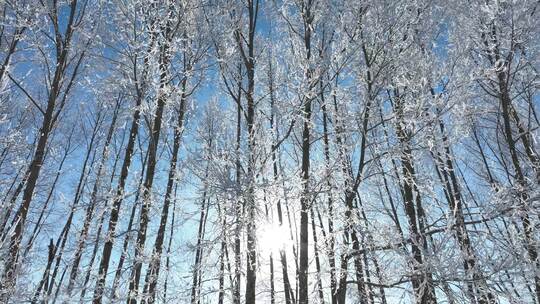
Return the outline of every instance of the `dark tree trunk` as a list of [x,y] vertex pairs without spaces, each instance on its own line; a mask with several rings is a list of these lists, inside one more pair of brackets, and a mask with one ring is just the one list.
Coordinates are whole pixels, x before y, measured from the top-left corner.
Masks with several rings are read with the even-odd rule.
[[394,102],[394,110],[397,120],[395,128],[397,137],[403,147],[400,155],[402,174],[402,180],[404,207],[409,224],[409,230],[411,241],[411,246],[414,260],[413,273],[411,280],[413,286],[416,302],[420,304],[428,304],[437,303],[431,274],[429,269],[425,269],[426,266],[424,261],[423,252],[426,246],[426,240],[422,233],[423,219],[423,213],[420,203],[420,193],[418,193],[416,186],[416,179],[412,156],[412,152],[409,141],[410,137],[403,124],[403,104],[397,91]]
[[191,304],[200,304],[200,278],[202,274],[201,270],[202,266],[203,248],[203,244],[207,214],[209,209],[210,202],[207,196],[207,191],[206,180],[208,176],[209,165],[208,163],[206,168],[204,186],[205,188],[203,192],[202,203],[200,209],[199,227],[198,228],[196,248],[195,262],[193,268],[193,276],[191,292]]
[[[299,275],[298,282],[298,304],[308,304],[308,292],[309,244],[309,211],[311,207],[309,179],[310,175],[310,154],[311,140],[310,136],[312,109],[312,97],[309,96],[302,99],[303,121],[301,152],[302,157],[301,166],[302,192],[301,198],[300,227],[300,247],[299,266],[298,271]],[[303,39],[306,56],[307,64],[311,65],[311,43],[314,17],[312,13],[312,2],[308,0],[307,5],[302,6],[303,27],[304,33]],[[307,85],[310,91],[315,87],[314,72],[312,67],[308,66],[305,71],[307,81]]]
[[[271,109],[270,122],[270,129],[274,132],[276,137],[271,149],[272,165],[274,182],[277,184],[279,181],[277,152],[278,154],[278,127],[275,118],[275,107],[274,76],[272,60],[270,57],[269,64],[269,83],[270,105]],[[291,286],[288,273],[287,258],[285,248],[280,248],[279,252],[280,254],[280,260],[282,268],[282,272],[284,288],[285,304],[291,304],[292,292]],[[283,218],[282,203],[279,198],[276,203],[279,226],[283,226]]]
[[[39,132],[39,137],[34,155],[27,172],[26,181],[26,186],[23,193],[22,202],[15,216],[15,221],[16,225],[13,233],[10,238],[8,250],[9,253],[5,262],[6,266],[0,280],[0,302],[7,302],[16,285],[16,276],[20,247],[23,236],[24,227],[35,189],[41,170],[49,137],[53,128],[54,123],[63,106],[63,99],[61,105],[57,108],[57,102],[62,90],[62,83],[66,74],[66,69],[69,64],[70,60],[68,51],[71,47],[71,41],[75,28],[73,25],[78,6],[77,0],[73,0],[70,4],[68,19],[65,26],[65,33],[60,34],[58,24],[58,18],[54,17],[49,18],[56,24],[56,40],[57,52],[55,71],[51,81],[46,108],[43,112],[43,120]],[[71,81],[65,90],[69,90],[84,56],[84,52],[80,56],[72,72]],[[57,16],[57,8],[55,4],[49,16]],[[68,92],[64,92],[64,98],[66,98]]]
[[117,188],[116,194],[113,199],[111,212],[108,225],[108,230],[105,239],[105,243],[103,247],[102,255],[95,287],[93,302],[95,304],[100,304],[102,300],[104,289],[112,252],[115,234],[120,212],[120,208],[124,198],[124,191],[135,146],[135,140],[138,133],[140,114],[140,107],[142,100],[142,92],[139,92],[136,101],[135,110],[133,116],[123,162]]
[[105,167],[105,163],[108,157],[109,151],[109,146],[112,139],[114,131],[116,127],[116,121],[118,116],[118,112],[121,104],[120,99],[118,99],[114,110],[113,115],[106,138],[101,155],[101,157],[96,174],[96,180],[94,183],[90,197],[90,201],[86,209],[83,227],[80,233],[77,247],[74,256],[74,260],[71,267],[71,271],[67,288],[68,297],[70,296],[79,271],[79,266],[92,218],[98,199],[98,194],[100,183]]
[[157,100],[157,105],[154,116],[154,120],[150,130],[150,136],[148,150],[148,161],[146,171],[145,181],[143,187],[141,212],[140,213],[140,223],[137,235],[137,240],[135,244],[135,248],[133,269],[129,285],[129,292],[127,302],[129,304],[135,304],[137,300],[142,267],[142,261],[140,261],[141,256],[144,251],[149,221],[149,209],[152,202],[152,190],[158,159],[157,153],[158,149],[164,110],[168,97],[165,91],[168,80],[168,71],[171,58],[170,49],[170,44],[173,38],[172,27],[172,15],[173,9],[169,6],[169,11],[162,35],[165,37],[165,41],[158,45],[160,50],[159,55],[159,69],[160,73],[159,78],[159,90]]
[[[163,245],[170,204],[173,198],[172,193],[173,188],[176,178],[176,173],[177,163],[183,129],[185,110],[186,95],[184,92],[181,98],[177,124],[174,131],[174,139],[172,155],[167,183],[164,203],[162,211],[161,218],[154,247],[152,256],[153,258],[150,264],[146,275],[144,293],[149,293],[148,303],[153,303],[155,299],[155,295],[157,283],[159,277],[159,273],[161,261],[161,256]],[[182,89],[185,93],[187,80],[185,77],[182,82]]]
[[[136,194],[133,203],[127,227],[126,228],[126,235],[123,242],[121,254],[116,268],[115,274],[112,285],[112,292],[111,297],[114,301],[118,299],[118,287],[122,273],[124,264],[128,253],[128,249],[130,242],[132,238],[132,230],[135,218],[136,212],[139,206],[141,191],[144,179],[145,170],[148,157],[148,150],[143,158],[142,148],[141,150],[140,156],[142,160],[141,165],[142,171],[138,182]],[[141,145],[139,142],[139,146]]]

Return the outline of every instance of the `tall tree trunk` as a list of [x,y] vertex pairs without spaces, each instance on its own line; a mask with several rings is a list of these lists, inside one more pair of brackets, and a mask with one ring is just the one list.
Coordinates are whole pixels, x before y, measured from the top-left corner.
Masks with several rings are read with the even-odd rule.
[[321,264],[319,255],[317,235],[315,219],[313,208],[312,207],[310,211],[311,213],[312,227],[313,243],[314,255],[315,259],[317,282],[317,290],[319,298],[319,302],[320,304],[324,304],[325,303],[322,283],[321,276],[322,275],[321,270]]
[[[275,120],[275,100],[274,75],[272,58],[269,58],[269,71],[268,75],[269,81],[270,106],[271,110],[270,119],[270,128],[274,134],[275,138],[271,148],[272,166],[274,183],[277,185],[279,181],[278,162],[277,155],[279,147],[278,146],[278,128],[277,123]],[[288,273],[287,258],[285,248],[279,248],[280,260],[282,268],[282,273],[284,289],[285,304],[291,304],[292,290]],[[277,199],[276,203],[279,226],[283,227],[283,215],[281,199]]]
[[157,283],[159,277],[159,273],[161,261],[161,256],[165,235],[166,223],[168,218],[169,208],[172,198],[172,191],[176,178],[177,162],[183,130],[184,116],[185,116],[186,90],[187,78],[182,79],[182,94],[180,102],[180,107],[178,111],[178,120],[174,132],[174,139],[172,155],[167,183],[164,203],[161,216],[160,225],[158,230],[151,261],[146,275],[145,282],[144,293],[149,293],[148,303],[153,303],[155,299],[155,295]]
[[334,210],[333,189],[331,180],[330,149],[328,122],[329,118],[328,119],[327,107],[325,98],[323,82],[321,80],[320,85],[321,108],[323,115],[323,138],[324,148],[325,168],[327,189],[328,205],[328,231],[327,246],[327,252],[329,265],[331,298],[332,304],[337,304],[337,283],[335,271],[336,271],[335,252],[334,253],[335,247],[334,222]]
[[[70,4],[69,13],[67,13],[68,19],[65,26],[65,34],[60,34],[58,25],[55,27],[57,35],[56,44],[58,53],[56,59],[55,71],[51,81],[46,108],[43,112],[43,120],[38,135],[39,137],[34,155],[27,172],[26,181],[26,186],[23,193],[22,202],[15,216],[15,221],[16,225],[13,233],[10,238],[8,250],[9,253],[5,261],[5,267],[0,282],[0,302],[7,302],[16,285],[16,276],[20,247],[22,241],[24,228],[27,216],[32,200],[34,192],[41,170],[49,137],[59,113],[62,108],[63,104],[57,109],[57,101],[61,93],[63,80],[66,75],[66,69],[69,64],[70,60],[68,51],[71,49],[71,41],[75,28],[73,23],[77,10],[78,5],[78,0],[73,0]],[[73,70],[70,85],[66,87],[68,91],[70,87],[84,56],[84,52],[80,57]],[[53,8],[51,14],[57,16],[56,2]],[[54,23],[58,24],[58,18],[51,18]],[[68,92],[64,92],[64,99],[65,97]]]
[[[275,304],[275,282],[274,263],[273,254],[272,250],[270,250],[269,256],[269,260],[270,282],[270,300],[271,304]],[[266,190],[263,190],[264,194],[265,211],[266,221],[268,223],[273,223],[273,213],[271,207],[271,205],[269,206],[266,193]]]
[[[527,183],[521,168],[520,162],[511,129],[509,109],[511,101],[508,90],[503,83],[505,82],[505,77],[503,74],[499,73],[500,98],[502,110],[502,114],[504,123],[504,132],[506,140],[510,153],[512,162],[518,183],[521,188],[519,195],[521,200],[520,205],[526,205],[525,203],[529,198],[529,196],[525,189],[527,189]],[[529,211],[522,207],[523,211],[521,218],[524,231],[525,246],[532,264],[536,270],[540,270],[540,263],[536,246],[534,226],[532,224],[528,214]],[[535,273],[534,278],[536,301],[540,303],[540,274]]]
[[[256,106],[255,99],[255,33],[257,24],[259,5],[259,0],[255,0],[247,2],[248,18],[248,32],[247,40],[238,28],[235,32],[235,38],[247,75],[247,87],[245,90],[246,101],[247,105],[246,110],[246,118],[248,141],[248,153],[247,180],[246,199],[245,203],[247,208],[247,235],[246,254],[247,258],[246,271],[246,278],[245,299],[246,303],[255,304],[255,294],[257,267],[256,237],[255,233],[256,229],[255,220],[256,203],[255,199],[256,165],[256,143],[255,108]],[[247,54],[244,49],[244,43],[246,44]]]
[[[312,101],[311,92],[306,92],[307,97],[302,97],[303,125],[301,151],[302,156],[301,165],[302,195],[301,193],[300,232],[300,247],[299,266],[298,270],[299,274],[299,278],[298,285],[299,289],[298,298],[299,304],[308,304],[308,292],[309,245],[308,227],[309,223],[309,209],[311,208],[309,179],[310,175],[310,154],[311,140],[310,136],[312,109]],[[312,50],[311,41],[312,37],[314,16],[312,10],[312,1],[308,0],[306,4],[302,6],[303,29],[304,33],[303,38],[304,47],[306,52],[306,61],[308,65],[305,70],[307,85],[310,91],[315,87],[314,73],[311,61],[311,54]]]
[[66,146],[65,151],[60,162],[58,169],[46,199],[41,210],[39,217],[35,225],[31,235],[30,239],[22,256],[23,260],[25,258],[31,249],[34,244],[35,239],[37,238],[40,232],[43,227],[42,223],[45,213],[53,195],[56,190],[56,185],[59,179],[62,172],[63,167],[68,155],[69,155],[71,143],[71,137]]
[[70,274],[67,290],[68,296],[70,296],[79,271],[79,266],[92,218],[98,199],[98,192],[100,187],[100,183],[105,167],[105,163],[108,158],[109,152],[109,146],[112,139],[116,126],[116,122],[121,102],[120,97],[116,102],[115,108],[113,112],[113,116],[106,137],[105,143],[104,143],[100,161],[96,174],[96,180],[94,183],[90,197],[90,201],[86,209],[83,227],[80,233],[78,243],[75,252]]
[[[225,295],[225,262],[227,247],[227,224],[225,212],[221,212],[223,211],[218,202],[218,210],[219,220],[221,224],[221,240],[220,247],[219,266],[220,264],[219,271],[219,287],[218,300],[218,304],[223,304]],[[229,271],[230,273],[230,266]]]
[[[148,72],[149,68],[149,59],[154,49],[157,39],[157,34],[151,31],[149,45],[146,51],[146,55],[143,61],[142,76],[138,75],[137,64],[134,65],[134,73],[133,77],[135,84],[135,111],[134,111],[128,140],[123,161],[116,194],[113,199],[111,214],[109,219],[107,235],[103,248],[101,261],[94,291],[93,304],[101,304],[107,275],[114,242],[114,237],[119,218],[120,210],[124,197],[124,193],[135,145],[135,141],[138,134],[139,124],[141,113],[141,106],[146,93]],[[152,23],[150,27],[152,28],[154,24]]]
[[143,159],[142,154],[141,156],[142,160],[141,164],[142,172],[141,171],[137,187],[137,191],[134,199],[127,227],[126,228],[126,235],[123,242],[121,255],[120,255],[112,285],[112,292],[111,296],[112,300],[118,300],[118,287],[122,273],[126,257],[128,253],[128,247],[132,238],[132,228],[134,223],[136,212],[138,208],[140,200],[140,195],[142,192],[142,187],[144,179],[146,165],[148,157],[148,152],[147,150]]
[[[87,168],[90,158],[94,149],[94,143],[100,127],[101,125],[101,111],[98,115],[89,143],[87,147],[81,171],[75,191],[73,201],[71,205],[71,209],[67,219],[56,242],[54,253],[56,260],[54,269],[51,278],[47,278],[49,280],[49,289],[45,291],[48,296],[50,296],[54,287],[56,276],[58,272],[66,243],[68,238],[74,216],[83,191],[83,186],[85,183],[88,175]],[[34,304],[41,293],[41,291],[50,269],[45,269],[43,275],[33,299]],[[92,158],[91,163],[94,163],[94,158]],[[52,264],[47,266],[52,267]]]
[[[203,244],[206,221],[207,215],[209,208],[210,203],[207,194],[207,184],[206,179],[208,178],[209,168],[209,162],[207,166],[203,183],[204,183],[204,187],[202,201],[200,209],[200,214],[198,231],[197,236],[196,251],[195,260],[193,268],[192,284],[191,293],[191,304],[200,304],[200,278],[202,275],[201,270],[202,266],[203,248]],[[210,145],[211,148],[211,142]]]
[[126,147],[125,154],[118,183],[116,194],[113,198],[112,207],[108,225],[108,230],[105,239],[105,243],[103,247],[102,255],[95,287],[93,299],[93,304],[100,304],[102,301],[106,278],[110,262],[116,230],[120,212],[120,208],[124,198],[124,191],[135,146],[135,142],[138,132],[140,116],[140,108],[143,96],[141,91],[139,91],[136,100],[135,110],[133,116],[129,134],[128,142]]
[[[240,304],[241,300],[240,296],[241,276],[242,271],[241,268],[241,233],[243,225],[244,206],[244,202],[240,196],[241,188],[241,165],[240,158],[241,136],[242,114],[242,107],[241,103],[242,89],[241,78],[238,82],[238,93],[236,99],[236,112],[237,116],[236,125],[236,143],[235,150],[236,154],[235,167],[236,198],[235,207],[236,220],[235,227],[234,245],[235,261],[235,278],[233,290],[233,304]],[[238,68],[239,72],[239,75],[242,75],[241,70],[242,70],[240,64]]]
[[360,155],[358,161],[358,165],[355,175],[353,172],[346,153],[345,143],[342,137],[344,130],[339,120],[340,111],[337,104],[337,99],[334,94],[334,109],[336,117],[336,143],[338,147],[338,153],[342,172],[345,177],[345,187],[344,200],[346,208],[345,215],[345,228],[343,232],[345,247],[346,249],[351,243],[352,249],[352,253],[342,253],[340,267],[341,267],[339,284],[337,290],[337,303],[344,304],[347,286],[347,277],[348,261],[352,255],[354,265],[356,269],[356,282],[361,304],[368,301],[367,289],[364,280],[364,273],[362,257],[360,253],[360,242],[356,231],[353,227],[354,223],[353,220],[358,213],[358,209],[354,205],[358,189],[363,177],[363,172],[365,165],[365,159],[367,152],[367,139],[370,114],[372,103],[371,96],[368,96],[362,115],[362,138],[360,142]]
[[[163,290],[163,302],[167,304],[167,294],[168,280],[168,276],[170,269],[170,255],[174,233],[175,224],[176,204],[174,199],[173,201],[172,200],[173,204],[172,216],[169,235],[169,239],[167,249],[165,268],[166,275]],[[176,194],[178,185],[175,186],[174,196],[176,197]]]
[[[99,249],[101,236],[101,231],[102,231],[106,213],[104,209],[101,215],[98,220],[97,229],[93,248],[90,259],[88,264],[84,281],[82,285],[82,289],[79,301],[81,304],[89,302],[85,298],[86,292],[88,289],[88,284],[92,275],[92,271],[96,256]],[[99,271],[98,275],[97,279],[99,279]]]
[[477,296],[479,304],[488,304],[495,303],[494,297],[487,287],[485,280],[477,267],[477,258],[467,231],[465,224],[465,218],[463,210],[464,201],[455,171],[454,163],[443,120],[439,120],[439,130],[441,134],[443,146],[443,153],[436,152],[436,169],[444,185],[446,193],[446,197],[451,213],[453,219],[452,224],[456,239],[462,252],[464,268],[468,276],[467,280],[469,280],[468,287],[472,297],[471,299],[474,304]]
[[168,69],[170,60],[169,47],[172,38],[171,20],[167,20],[167,26],[164,33],[166,40],[163,45],[160,45],[160,60],[159,64],[160,76],[160,84],[153,124],[150,131],[150,137],[148,149],[149,153],[145,180],[143,187],[141,212],[140,213],[140,222],[135,249],[133,270],[130,281],[129,286],[128,304],[135,304],[137,301],[138,291],[141,274],[142,265],[141,256],[143,255],[147,236],[146,234],[149,222],[149,210],[152,203],[152,190],[158,158],[157,153],[162,124],[163,117],[166,101],[168,97],[165,90],[168,80]]
[[[128,132],[128,131],[124,130],[122,135],[122,139],[120,144],[120,148],[115,154],[114,161],[112,166],[112,171],[108,182],[108,186],[104,192],[107,194],[103,208],[101,211],[96,224],[97,228],[95,235],[95,240],[90,259],[86,268],[86,273],[84,281],[82,285],[82,292],[81,290],[79,301],[81,303],[89,301],[85,297],[88,286],[92,272],[94,263],[97,256],[97,253],[101,244],[101,234],[108,209],[108,202],[110,198],[108,196],[112,190],[114,178],[116,177],[116,172],[118,168],[118,163],[121,157],[121,147],[123,147],[125,136]],[[99,280],[99,268],[98,270],[98,275],[95,280]],[[130,129],[128,133],[132,133]]]
[[[520,208],[523,214],[520,217],[524,232],[524,246],[527,251],[531,263],[536,270],[540,269],[540,263],[536,244],[534,226],[531,222],[525,203],[529,198],[527,191],[527,182],[523,173],[516,145],[520,138],[525,149],[525,154],[531,162],[531,167],[536,174],[537,184],[540,183],[540,161],[529,141],[529,132],[525,131],[520,122],[519,116],[512,105],[511,88],[511,69],[513,56],[505,56],[501,51],[501,46],[499,42],[498,29],[495,22],[491,21],[481,33],[482,42],[486,49],[486,54],[491,67],[497,67],[493,88],[502,110],[503,127],[503,132],[510,155],[511,163],[515,174],[511,174],[505,163],[504,167],[510,179],[516,179],[519,189]],[[536,302],[540,302],[540,276],[536,273],[534,277]],[[512,128],[512,117],[516,124],[519,132],[519,138],[514,139]],[[514,44],[508,53],[516,52]],[[493,93],[487,92],[492,97]],[[500,159],[504,162],[504,156]],[[512,32],[512,40],[514,36]]]
[[420,197],[416,187],[416,179],[412,156],[412,152],[409,141],[410,137],[403,124],[403,107],[401,97],[397,91],[393,105],[397,121],[395,126],[397,137],[403,147],[400,156],[402,171],[402,181],[404,206],[409,224],[409,230],[411,241],[411,246],[414,260],[413,273],[411,280],[413,286],[416,302],[420,304],[429,304],[436,303],[436,299],[430,271],[426,266],[424,259],[423,252],[426,246],[426,240],[422,233],[422,219],[423,213],[419,207]]

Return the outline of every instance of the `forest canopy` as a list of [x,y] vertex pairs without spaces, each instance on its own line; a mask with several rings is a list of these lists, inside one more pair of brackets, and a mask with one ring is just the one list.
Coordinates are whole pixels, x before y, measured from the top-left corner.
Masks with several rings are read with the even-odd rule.
[[0,303],[187,303],[382,304],[403,303],[432,304],[540,304],[540,142],[540,0],[2,0],[0,8]]

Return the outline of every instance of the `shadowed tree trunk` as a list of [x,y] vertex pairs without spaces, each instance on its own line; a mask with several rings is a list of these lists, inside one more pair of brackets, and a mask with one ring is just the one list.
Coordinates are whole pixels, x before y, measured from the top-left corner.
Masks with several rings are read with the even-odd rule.
[[[191,304],[200,304],[200,299],[201,279],[202,273],[201,269],[203,265],[202,266],[203,250],[203,244],[206,222],[207,217],[210,203],[207,194],[206,184],[203,192],[202,203],[200,209],[200,214],[198,231],[197,236],[196,251],[195,260],[193,268],[193,276],[191,292]],[[208,171],[209,169],[207,165],[205,176],[206,179],[208,176]]]
[[[92,154],[95,140],[102,122],[102,113],[100,108],[100,111],[97,115],[96,122],[87,148],[76,189],[72,204],[71,205],[71,209],[65,224],[56,242],[54,254],[56,258],[55,266],[53,272],[49,281],[49,289],[45,291],[48,297],[50,296],[54,287],[56,276],[58,272],[62,258],[64,250],[69,234],[75,213],[81,197],[84,185],[87,179],[88,174],[87,170],[88,162]],[[35,303],[41,292],[45,279],[45,275],[49,273],[50,269],[46,269],[44,272],[43,277],[34,296],[33,301]],[[90,162],[93,164],[95,155]]]
[[122,165],[116,193],[112,200],[112,207],[108,225],[108,230],[105,239],[105,243],[103,247],[102,255],[95,287],[94,292],[93,304],[101,304],[104,290],[114,242],[114,238],[119,217],[120,209],[124,199],[124,192],[135,147],[135,141],[139,132],[139,123],[141,115],[141,108],[142,102],[145,97],[147,76],[149,67],[149,57],[155,45],[157,37],[155,33],[151,33],[150,38],[150,42],[147,50],[142,69],[142,75],[139,79],[137,65],[134,66],[133,74],[135,89],[135,105],[123,162]]
[[402,180],[404,207],[409,224],[409,232],[411,236],[411,246],[414,260],[413,269],[413,274],[411,280],[413,286],[416,302],[420,304],[426,304],[437,303],[430,269],[426,269],[426,264],[424,260],[424,252],[426,245],[426,240],[423,234],[423,212],[420,204],[420,194],[417,189],[415,172],[410,145],[410,136],[405,128],[403,120],[403,106],[401,98],[396,89],[393,105],[396,118],[396,135],[402,146],[400,158],[402,170]]
[[314,16],[312,10],[313,1],[309,0],[305,3],[302,3],[301,8],[303,27],[303,42],[308,66],[305,71],[305,76],[307,83],[308,92],[305,92],[306,96],[302,98],[303,124],[301,146],[301,175],[302,185],[300,223],[300,243],[299,266],[298,271],[299,275],[298,280],[298,304],[308,304],[308,270],[309,266],[308,262],[309,256],[308,246],[309,238],[308,234],[309,216],[309,211],[311,207],[310,190],[309,180],[310,176],[310,154],[311,142],[310,133],[311,125],[313,93],[311,91],[316,85],[314,73],[311,61],[312,49],[311,41],[312,37]]
[[[270,129],[274,132],[275,138],[272,144],[271,150],[273,177],[275,184],[279,183],[278,160],[276,155],[278,152],[278,126],[274,116],[276,111],[275,104],[276,100],[274,84],[274,75],[272,59],[270,56],[268,65],[269,69],[268,78],[269,82],[270,108],[271,108],[270,121]],[[279,248],[280,260],[282,268],[282,273],[284,289],[285,304],[292,304],[291,298],[295,298],[292,295],[292,290],[288,273],[287,257],[285,248]],[[283,227],[283,215],[281,199],[277,199],[276,203],[279,226]]]
[[159,88],[157,100],[157,105],[154,116],[154,120],[150,130],[150,135],[148,149],[148,160],[144,185],[142,191],[142,203],[140,215],[140,223],[137,235],[137,240],[135,244],[135,248],[133,269],[129,285],[129,292],[127,304],[135,304],[137,300],[142,267],[142,263],[141,258],[144,252],[145,244],[147,236],[147,230],[149,222],[149,209],[152,202],[152,190],[158,159],[158,149],[164,111],[167,100],[169,97],[165,91],[168,81],[168,71],[171,57],[170,50],[170,44],[173,38],[173,33],[172,14],[173,8],[169,7],[170,10],[167,16],[165,27],[162,34],[165,38],[165,41],[158,45],[160,50],[159,55]]
[[78,274],[79,272],[79,266],[92,218],[98,199],[98,192],[100,187],[100,183],[105,167],[105,163],[108,158],[109,152],[109,146],[113,137],[114,130],[116,129],[116,123],[121,102],[121,98],[117,99],[113,115],[106,137],[96,175],[96,179],[90,196],[90,201],[86,209],[83,227],[80,233],[77,247],[75,252],[68,284],[67,289],[68,296],[70,296]]
[[237,47],[247,75],[247,87],[242,89],[245,93],[246,101],[245,116],[247,128],[248,150],[247,181],[247,187],[245,193],[245,204],[247,211],[247,221],[246,230],[247,234],[246,255],[246,276],[245,299],[246,303],[255,304],[255,290],[256,284],[257,264],[255,212],[257,207],[255,197],[256,169],[256,127],[255,74],[255,36],[257,24],[259,8],[259,0],[249,0],[246,5],[247,13],[247,25],[248,23],[247,35],[239,28],[234,31]]
[[[83,52],[70,59],[69,52],[71,48],[72,39],[76,29],[74,25],[76,18],[82,18],[82,15],[77,16],[78,6],[78,1],[74,0],[70,3],[65,26],[65,32],[61,33],[58,24],[58,8],[55,1],[49,13],[49,19],[55,26],[56,62],[54,73],[51,81],[45,110],[41,110],[43,120],[37,137],[39,138],[36,147],[35,152],[24,179],[26,182],[21,204],[15,216],[14,222],[16,223],[14,231],[10,238],[9,245],[9,254],[5,263],[6,266],[0,280],[0,302],[7,302],[16,285],[17,267],[21,242],[23,237],[23,233],[27,216],[32,200],[37,182],[43,165],[46,147],[54,125],[66,101],[68,92],[72,86],[85,53]],[[68,82],[62,97],[62,85],[67,78]],[[67,71],[67,67],[72,65],[71,76]]]
[[147,271],[145,281],[144,294],[149,293],[148,303],[153,303],[155,300],[155,296],[161,261],[161,256],[165,234],[166,224],[168,218],[169,208],[172,199],[172,191],[176,178],[177,164],[183,128],[185,112],[186,94],[186,88],[187,78],[182,79],[182,94],[178,111],[178,116],[177,125],[174,130],[174,138],[172,155],[166,189],[164,204],[162,211],[160,224],[159,226],[152,256],[152,260]]
[[112,200],[112,207],[108,225],[108,230],[105,239],[105,243],[103,247],[102,255],[95,287],[94,294],[93,303],[98,304],[102,302],[105,282],[108,271],[116,230],[120,212],[120,208],[124,198],[124,191],[135,146],[135,142],[138,132],[140,116],[140,108],[143,97],[139,87],[136,100],[135,110],[133,114],[132,121],[129,133],[128,144],[127,142],[124,158],[122,165],[116,193]]

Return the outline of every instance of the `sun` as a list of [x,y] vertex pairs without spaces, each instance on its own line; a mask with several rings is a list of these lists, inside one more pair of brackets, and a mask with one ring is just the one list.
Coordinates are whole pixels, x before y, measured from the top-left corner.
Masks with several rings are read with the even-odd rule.
[[284,225],[279,225],[279,223],[269,222],[259,227],[257,234],[258,236],[258,245],[262,252],[267,252],[278,253],[282,250],[286,250],[292,242],[290,236],[290,230]]

